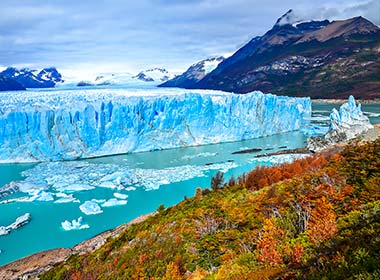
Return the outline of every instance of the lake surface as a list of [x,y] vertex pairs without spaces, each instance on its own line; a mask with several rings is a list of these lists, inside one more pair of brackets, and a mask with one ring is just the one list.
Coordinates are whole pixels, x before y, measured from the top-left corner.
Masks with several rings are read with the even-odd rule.
[[[32,164],[0,164],[0,188],[11,182],[19,181],[22,185],[48,186],[48,190],[32,201],[33,194],[16,193],[1,200],[18,199],[18,201],[0,204],[0,225],[9,225],[18,217],[29,212],[32,217],[30,223],[8,235],[0,236],[0,265],[4,264],[36,252],[53,248],[72,246],[99,233],[129,221],[140,215],[155,211],[159,205],[171,206],[181,201],[185,196],[189,197],[193,196],[197,187],[206,188],[210,186],[211,177],[218,171],[224,171],[228,179],[231,175],[237,176],[252,169],[258,165],[270,165],[285,161],[293,160],[291,155],[273,157],[255,158],[256,155],[284,149],[291,149],[305,146],[307,137],[298,131],[238,142],[211,145],[115,156],[68,162]],[[313,104],[312,124],[326,127],[331,108],[339,108],[337,104]],[[127,201],[127,204],[110,207],[101,207],[103,212],[95,215],[87,215],[78,207],[86,201],[96,200],[97,204],[101,206],[108,201],[115,201],[117,195],[117,201]],[[380,106],[376,104],[363,104],[362,109],[370,118],[372,123],[380,123]],[[89,228],[69,231],[63,229],[61,223],[66,220],[70,221],[83,216],[83,223],[88,224]],[[252,148],[261,148],[261,152],[241,154],[232,154],[234,152]],[[73,180],[81,184],[68,191],[67,187]],[[99,181],[103,182],[98,187],[80,191],[85,186],[92,186]],[[21,201],[20,197],[26,197],[30,201]],[[63,197],[74,199],[64,202]],[[127,194],[129,198],[119,199]],[[121,178],[128,178],[120,183]],[[61,203],[56,203],[61,199]]]

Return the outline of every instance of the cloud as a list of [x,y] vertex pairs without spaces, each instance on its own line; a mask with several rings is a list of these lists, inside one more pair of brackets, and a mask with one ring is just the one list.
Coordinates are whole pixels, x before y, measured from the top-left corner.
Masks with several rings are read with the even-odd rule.
[[261,35],[273,26],[277,18],[292,7],[299,17],[339,19],[361,15],[379,24],[379,17],[378,1],[316,0],[312,3],[295,0],[280,1],[274,0],[192,0],[150,0],[130,1],[114,0],[84,1],[70,0],[42,1],[38,0],[12,1],[3,0],[0,12],[0,65],[28,64],[36,67],[53,66],[76,70],[80,67],[87,67],[92,70],[105,71],[112,70],[136,72],[142,69],[153,66],[161,66],[176,70],[183,70],[196,61],[210,56],[233,52],[245,42],[249,41],[253,36]]

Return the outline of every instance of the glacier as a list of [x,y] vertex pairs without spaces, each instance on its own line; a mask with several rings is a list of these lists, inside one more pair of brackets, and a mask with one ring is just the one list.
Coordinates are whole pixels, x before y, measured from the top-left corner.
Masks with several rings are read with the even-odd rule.
[[219,91],[174,89],[156,88],[158,89],[118,89],[56,90],[7,93],[0,93],[0,162],[32,162],[70,160],[118,154],[138,152],[243,140],[300,129],[304,126],[311,114],[311,102],[309,98],[295,98],[265,94],[257,91],[246,94],[236,94]]

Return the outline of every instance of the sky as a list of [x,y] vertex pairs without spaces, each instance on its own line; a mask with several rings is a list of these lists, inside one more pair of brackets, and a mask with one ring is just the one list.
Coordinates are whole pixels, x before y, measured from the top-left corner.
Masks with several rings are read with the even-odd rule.
[[49,1],[33,0],[25,0],[15,1],[1,0],[0,15],[0,67],[13,66],[39,69],[44,67],[55,66],[62,72],[80,75],[84,73],[123,72],[137,73],[142,70],[154,67],[162,67],[174,72],[181,72],[197,61],[214,56],[231,54],[255,36],[262,35],[271,28],[279,17],[292,8],[300,19],[323,19],[338,20],[361,15],[380,26],[380,0],[353,1],[349,0],[315,0],[311,1],[293,0],[142,0],[135,1],[125,0],[99,0],[95,1],[81,0],[53,0]]

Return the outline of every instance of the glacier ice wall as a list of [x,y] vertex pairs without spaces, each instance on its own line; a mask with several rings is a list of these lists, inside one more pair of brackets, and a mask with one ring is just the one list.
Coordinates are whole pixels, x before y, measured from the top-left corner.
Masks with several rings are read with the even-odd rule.
[[0,162],[25,162],[59,160],[69,160],[115,154],[138,152],[249,139],[299,129],[304,125],[305,119],[310,118],[311,110],[311,101],[307,98],[293,98],[262,93],[257,91],[242,95],[216,91],[171,89],[133,90],[115,89],[111,90],[91,90],[43,91],[20,93],[0,93]]

